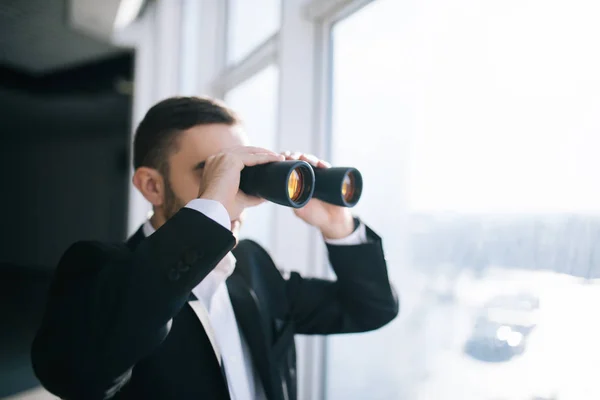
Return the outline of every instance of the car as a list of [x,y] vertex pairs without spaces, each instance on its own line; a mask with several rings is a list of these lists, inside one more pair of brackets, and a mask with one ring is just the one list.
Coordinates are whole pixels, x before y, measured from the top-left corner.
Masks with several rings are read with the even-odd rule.
[[465,354],[477,360],[487,362],[505,362],[525,352],[528,336],[537,325],[540,305],[538,297],[528,293],[519,293],[517,294],[499,295],[488,301],[481,312],[476,318],[473,330],[464,347]]

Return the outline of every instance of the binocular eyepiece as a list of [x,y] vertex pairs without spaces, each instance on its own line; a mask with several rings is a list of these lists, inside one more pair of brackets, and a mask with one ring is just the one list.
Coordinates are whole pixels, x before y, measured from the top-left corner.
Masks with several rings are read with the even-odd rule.
[[313,197],[328,203],[345,207],[354,207],[358,202],[362,193],[362,177],[358,169],[341,167],[331,168],[314,168],[308,163],[304,161],[281,161],[244,168],[241,173],[240,189],[248,195],[256,196],[281,205],[296,208],[302,208]]

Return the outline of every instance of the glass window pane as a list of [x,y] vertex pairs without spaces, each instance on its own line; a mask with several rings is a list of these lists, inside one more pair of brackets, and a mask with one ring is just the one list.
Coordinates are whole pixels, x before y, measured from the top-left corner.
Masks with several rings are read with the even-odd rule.
[[356,212],[383,237],[391,275],[401,298],[400,317],[376,333],[328,338],[326,398],[330,399],[441,399],[458,400],[507,399],[600,399],[600,386],[595,383],[600,369],[600,351],[596,342],[600,328],[594,316],[600,293],[600,278],[600,156],[600,73],[600,3],[594,0],[553,1],[409,0],[378,0],[333,26],[332,160],[335,164],[354,165],[363,171],[366,190]]
[[[252,145],[275,150],[277,143],[277,135],[276,130],[278,109],[277,105],[278,93],[278,67],[271,65],[227,93],[225,97],[226,103],[239,114],[242,119],[249,138]],[[255,240],[267,247],[271,244],[273,228],[274,205],[270,203],[264,203],[257,207],[247,210],[246,219],[241,230],[241,236]]]
[[229,63],[236,63],[242,59],[279,29],[281,16],[281,0],[228,0],[228,37],[227,58]]

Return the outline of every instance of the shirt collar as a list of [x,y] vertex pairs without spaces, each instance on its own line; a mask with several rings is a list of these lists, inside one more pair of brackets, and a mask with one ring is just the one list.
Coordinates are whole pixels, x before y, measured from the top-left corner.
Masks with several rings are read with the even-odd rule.
[[146,220],[142,227],[142,230],[145,237],[148,237],[152,235],[155,231],[155,230],[150,221],[151,220]]

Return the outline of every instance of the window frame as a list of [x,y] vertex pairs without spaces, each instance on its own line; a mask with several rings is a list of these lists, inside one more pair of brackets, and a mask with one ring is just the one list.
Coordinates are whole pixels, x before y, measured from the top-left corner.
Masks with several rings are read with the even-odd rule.
[[[332,159],[332,122],[333,100],[333,70],[334,64],[332,30],[336,23],[358,11],[375,0],[313,0],[304,5],[303,10],[304,17],[312,22],[317,33],[314,44],[315,62],[314,66],[316,73],[314,82],[315,90],[313,101],[313,106],[315,110],[315,134],[316,138],[315,149],[327,159]],[[327,350],[328,345],[326,337],[319,337],[315,342],[312,349],[304,350],[313,352],[306,355],[311,363],[310,370],[302,371],[306,374],[312,373],[313,379],[307,383],[311,396],[306,398],[326,399],[327,377]],[[314,252],[313,257],[316,267],[314,275],[334,278],[334,274],[330,267],[325,247],[320,237],[314,239]]]

